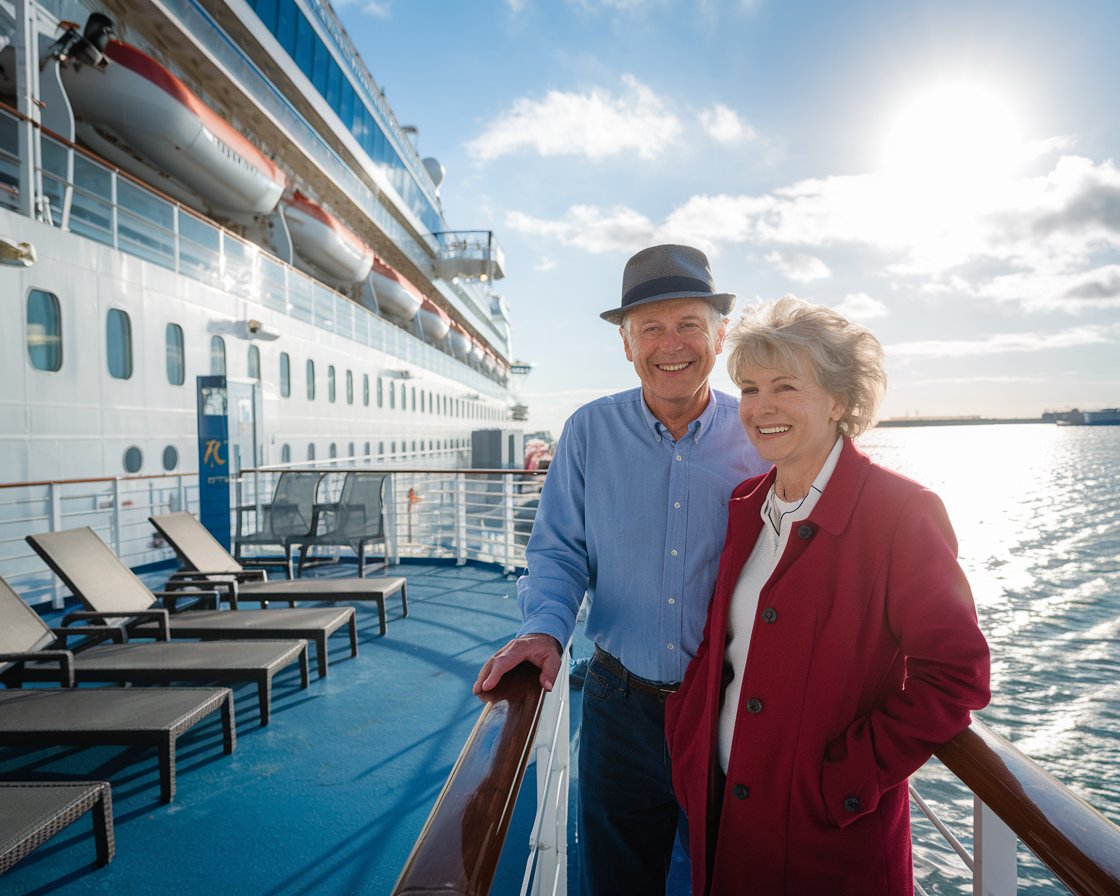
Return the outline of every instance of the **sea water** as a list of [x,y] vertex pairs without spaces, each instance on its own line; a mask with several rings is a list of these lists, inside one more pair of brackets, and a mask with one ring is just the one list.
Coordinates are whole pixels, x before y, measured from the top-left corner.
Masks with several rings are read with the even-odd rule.
[[[989,726],[1112,821],[1120,824],[1120,427],[1067,427],[1025,424],[878,428],[862,436],[856,444],[876,461],[932,488],[944,501],[958,538],[960,562],[971,582],[980,622],[992,650],[992,702],[978,714]],[[970,893],[971,880],[958,857],[915,815],[915,874],[926,893]],[[971,829],[971,797],[934,761],[914,778],[919,792],[967,835]],[[1019,892],[1036,896],[1068,892],[1020,847]]]

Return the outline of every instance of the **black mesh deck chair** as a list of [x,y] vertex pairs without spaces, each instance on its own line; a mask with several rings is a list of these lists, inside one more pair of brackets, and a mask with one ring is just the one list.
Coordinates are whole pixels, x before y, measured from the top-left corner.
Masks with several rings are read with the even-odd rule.
[[356,656],[358,651],[356,615],[352,606],[237,611],[189,609],[175,614],[158,606],[158,599],[88,526],[74,529],[25,536],[27,541],[87,609],[68,614],[63,624],[73,620],[124,621],[130,634],[147,637],[231,640],[300,638],[315,644],[320,678],[328,672],[327,640],[332,633],[346,625],[350,638],[351,655]]
[[[317,504],[312,535],[303,540],[299,550],[298,573],[301,574],[313,549],[321,547],[349,547],[358,557],[359,577],[364,577],[366,570],[366,549],[376,544],[386,545],[384,521],[383,495],[387,474],[351,472],[346,474],[338,502]],[[383,562],[374,568],[383,568]]]
[[[234,540],[234,556],[238,561],[255,562],[250,558],[243,557],[243,548],[280,548],[284,554],[288,578],[294,578],[294,549],[314,532],[314,511],[317,492],[323,473],[319,471],[288,471],[280,474],[271,501],[258,509],[256,505],[238,506]],[[255,526],[249,531],[249,520],[255,520]]]
[[215,712],[220,712],[225,754],[233,753],[236,743],[232,693],[228,688],[119,688],[111,687],[56,688],[0,689],[0,746],[27,747],[73,746],[82,747],[115,746],[138,746],[155,748],[158,754],[161,800],[171,802],[176,792],[176,745],[179,737]]
[[[124,627],[108,625],[52,628],[0,577],[0,683],[18,688],[26,681],[52,681],[68,687],[87,682],[104,682],[164,685],[179,681],[200,684],[253,682],[257,687],[261,726],[269,724],[272,684],[275,674],[293,663],[299,663],[302,688],[309,684],[306,640],[123,643]],[[88,643],[72,651],[66,648],[68,637],[112,638],[115,643]]]
[[194,516],[185,511],[149,517],[151,523],[177,553],[182,564],[182,570],[173,576],[170,585],[205,583],[205,587],[214,587],[224,590],[235,607],[240,600],[263,603],[285,601],[294,606],[295,602],[374,601],[378,604],[381,634],[387,631],[385,598],[399,592],[404,616],[408,615],[405,577],[333,578],[269,581],[264,570],[243,568]]
[[110,862],[115,854],[115,846],[110,785],[106,782],[0,782],[0,875],[87,813],[92,815],[96,847],[96,865],[100,867]]

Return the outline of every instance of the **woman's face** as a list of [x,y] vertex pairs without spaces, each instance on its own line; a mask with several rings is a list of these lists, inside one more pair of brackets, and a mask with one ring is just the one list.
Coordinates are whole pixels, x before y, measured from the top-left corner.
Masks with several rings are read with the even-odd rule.
[[741,386],[740,419],[752,444],[764,459],[796,475],[813,478],[833,446],[838,435],[838,423],[845,411],[845,404],[809,377],[813,366],[803,357],[799,370],[748,365],[738,371]]

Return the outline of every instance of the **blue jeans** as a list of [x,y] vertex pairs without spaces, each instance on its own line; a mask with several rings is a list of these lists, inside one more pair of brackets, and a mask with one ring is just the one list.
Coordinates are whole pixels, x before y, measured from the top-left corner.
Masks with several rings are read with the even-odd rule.
[[[670,763],[664,736],[664,703],[658,696],[627,686],[625,679],[593,657],[583,687],[579,761],[579,843],[581,896],[618,896],[622,894],[661,896],[666,893],[666,881],[673,856],[679,811],[671,781]],[[686,867],[682,880],[689,880]]]

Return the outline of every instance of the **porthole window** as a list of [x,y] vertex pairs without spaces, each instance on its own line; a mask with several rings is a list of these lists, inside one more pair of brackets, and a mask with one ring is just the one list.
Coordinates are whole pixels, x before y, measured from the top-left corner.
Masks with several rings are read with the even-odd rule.
[[167,445],[164,450],[162,457],[163,469],[169,472],[175,470],[179,461],[179,456],[178,451],[173,445]]
[[143,460],[143,456],[140,448],[136,446],[130,446],[125,452],[123,459],[124,470],[128,473],[138,473],[142,466]]
[[182,327],[173,323],[167,323],[165,338],[166,346],[166,370],[168,381],[171,385],[182,385],[185,380],[185,364],[184,339]]
[[316,392],[315,375],[315,366],[313,360],[309,359],[306,364],[307,398],[310,402],[315,399]]
[[27,307],[26,342],[29,359],[33,368],[44,371],[56,371],[61,368],[62,358],[61,329],[61,317],[59,301],[55,295],[41,290],[33,289],[28,293]]
[[119,309],[110,309],[107,316],[106,327],[106,336],[107,364],[109,373],[113,378],[126,379],[131,378],[133,367],[130,318],[127,313]]
[[290,358],[287,352],[280,353],[280,388],[281,396],[286,398],[291,396],[291,385]]
[[261,380],[260,352],[258,347],[254,345],[249,345],[247,355],[247,374],[250,379]]
[[211,375],[218,376],[225,376],[227,371],[226,362],[226,352],[224,340],[219,336],[213,336],[211,340],[210,349],[210,354],[211,358],[210,369]]

